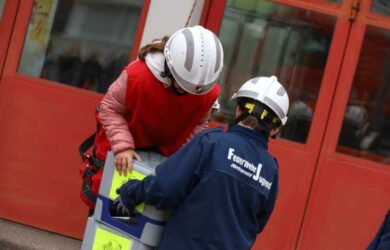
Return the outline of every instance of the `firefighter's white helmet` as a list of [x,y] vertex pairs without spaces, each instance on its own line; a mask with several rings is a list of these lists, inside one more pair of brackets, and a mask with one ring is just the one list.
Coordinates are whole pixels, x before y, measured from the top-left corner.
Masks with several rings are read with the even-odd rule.
[[269,77],[257,77],[249,80],[244,83],[240,88],[232,97],[233,100],[240,97],[244,97],[256,100],[262,103],[271,109],[278,117],[283,125],[285,125],[287,121],[287,114],[289,106],[289,98],[287,93],[285,89],[278,81],[277,76],[273,76]]
[[220,109],[220,104],[217,98],[216,101],[213,103],[212,108],[213,109],[217,111],[221,110]]
[[168,67],[178,84],[185,90],[190,93],[199,95],[204,94],[210,91],[216,83],[219,77],[223,67],[223,49],[220,41],[214,33],[198,25],[197,26],[189,27],[181,29],[174,33],[169,39],[165,47],[164,52]]

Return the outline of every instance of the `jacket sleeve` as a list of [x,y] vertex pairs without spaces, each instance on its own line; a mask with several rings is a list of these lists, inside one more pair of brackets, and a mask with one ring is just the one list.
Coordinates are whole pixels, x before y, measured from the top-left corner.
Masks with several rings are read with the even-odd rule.
[[272,213],[276,201],[278,190],[278,172],[276,172],[270,193],[269,197],[265,206],[264,210],[260,212],[259,217],[259,224],[258,233],[262,232]]
[[126,207],[131,208],[142,202],[154,206],[159,209],[168,209],[179,205],[196,184],[200,177],[201,169],[205,162],[210,152],[210,144],[206,135],[201,133],[169,158],[162,163],[157,167],[155,176],[148,176],[142,181],[131,180],[121,187],[120,196]]
[[134,141],[125,118],[126,113],[129,111],[126,107],[125,102],[126,97],[127,83],[128,76],[126,71],[122,71],[122,72],[118,78],[110,87],[108,91],[101,102],[100,107],[100,119],[102,123],[108,139],[111,145],[112,150],[115,154],[124,150],[129,149],[134,149]]

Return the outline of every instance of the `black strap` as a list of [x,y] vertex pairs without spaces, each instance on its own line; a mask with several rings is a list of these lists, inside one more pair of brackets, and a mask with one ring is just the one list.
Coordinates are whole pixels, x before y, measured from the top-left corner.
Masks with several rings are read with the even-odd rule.
[[79,150],[80,156],[83,161],[86,160],[88,160],[89,164],[90,164],[99,168],[104,168],[104,161],[103,161],[99,159],[94,156],[89,155],[85,154],[89,148],[90,148],[93,146],[96,135],[96,132],[89,137],[79,146]]
[[166,59],[164,62],[164,71],[160,73],[160,76],[164,78],[169,78],[171,82],[170,83],[170,88],[176,95],[181,96],[188,94],[186,93],[188,92],[183,89],[183,92],[178,91],[174,85],[175,85],[175,81],[176,81],[171,72],[169,69]]
[[96,136],[96,132],[90,136],[83,142],[81,144],[79,147],[79,152],[81,159],[84,159],[85,154],[89,148],[91,148],[94,143],[95,138]]
[[[93,155],[89,155],[85,154],[94,144],[95,138],[97,133],[101,127],[99,123],[98,121],[96,127],[96,132],[83,141],[79,147],[79,153],[82,160],[83,161],[88,160],[89,164],[93,165],[99,168],[103,168],[104,166],[104,161],[101,160],[95,157],[93,152]],[[96,113],[98,113],[100,111],[100,107],[98,106],[96,109]],[[94,147],[94,149],[93,151],[96,149]]]
[[[160,76],[164,78],[169,78],[174,80],[173,76],[170,70],[169,69],[168,64],[167,66],[167,62],[165,59],[164,64],[164,71],[160,73]],[[173,84],[173,81],[172,82]]]

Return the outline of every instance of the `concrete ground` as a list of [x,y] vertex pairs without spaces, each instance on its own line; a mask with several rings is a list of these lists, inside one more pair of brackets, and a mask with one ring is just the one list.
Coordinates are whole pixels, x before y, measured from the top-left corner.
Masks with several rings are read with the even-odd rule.
[[6,220],[0,219],[0,249],[3,250],[80,250],[81,245],[81,241],[53,233],[41,230]]

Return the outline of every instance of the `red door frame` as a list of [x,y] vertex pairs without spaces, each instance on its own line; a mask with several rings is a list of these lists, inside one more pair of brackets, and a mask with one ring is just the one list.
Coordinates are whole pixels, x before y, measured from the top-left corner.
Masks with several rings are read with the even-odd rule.
[[353,83],[367,26],[374,26],[390,30],[390,18],[370,13],[371,0],[361,2],[361,9],[351,28],[351,34],[349,38],[335,95],[333,99],[332,110],[328,123],[316,173],[307,211],[304,221],[298,249],[365,249],[377,230],[386,212],[390,207],[390,167],[380,163],[362,159],[336,152],[344,115]]
[[[336,85],[350,28],[350,22],[348,22],[350,1],[344,0],[343,4],[340,5],[323,1],[318,1],[276,0],[272,2],[313,11],[337,17],[337,20],[334,31],[332,45],[329,52],[328,60],[323,77],[308,139],[306,144],[301,144],[285,140],[273,140],[270,145],[271,152],[278,158],[280,170],[280,178],[281,188],[274,213],[269,223],[256,242],[254,249],[291,249],[296,246],[308,198],[317,164],[322,142],[323,140]],[[214,13],[209,17],[213,17],[214,20],[218,20],[215,16],[222,19],[224,13]],[[283,234],[283,240],[280,239]],[[219,28],[214,31],[218,32]]]
[[[87,213],[87,208],[81,201],[78,194],[81,186],[81,179],[78,172],[78,167],[80,160],[77,154],[78,144],[95,130],[94,111],[102,96],[97,93],[24,75],[18,74],[17,70],[22,51],[34,1],[30,0],[16,1],[7,0],[6,9],[7,22],[2,22],[0,28],[7,30],[8,40],[1,34],[0,46],[10,45],[5,49],[7,55],[0,54],[5,62],[0,87],[0,135],[2,139],[0,146],[0,159],[3,163],[0,168],[0,198],[6,206],[0,206],[0,217],[69,236],[81,239],[84,230]],[[145,0],[135,40],[133,51],[137,51],[151,0]],[[66,140],[60,139],[67,135]]]
[[221,24],[223,17],[226,4],[226,0],[208,0],[210,1],[205,1],[203,12],[202,14],[200,23],[215,33],[218,34]]
[[16,16],[16,12],[19,4],[19,0],[6,0],[5,3],[3,10],[2,16],[0,20],[0,32],[1,36],[0,37],[0,80],[2,74],[4,63],[6,56],[12,31],[13,24],[15,20]]
[[[325,68],[309,134],[306,144],[301,144],[285,140],[276,140],[271,142],[270,147],[271,152],[278,158],[280,173],[280,192],[275,210],[269,224],[257,242],[258,249],[262,249],[262,246],[266,246],[270,249],[290,249],[294,248],[298,239],[303,219],[307,204],[307,200],[312,186],[312,180],[315,172],[328,118],[330,107],[334,93],[339,72],[348,32],[350,24],[346,18],[338,17],[334,31],[332,45],[330,49],[326,68]],[[280,234],[285,237],[283,241],[280,240]],[[295,181],[288,180],[292,177],[296,177]]]
[[133,49],[130,57],[130,61],[132,61],[136,59],[138,54],[138,52],[141,42],[146,22],[147,16],[149,9],[151,1],[152,0],[145,0],[142,2],[144,2],[143,6],[139,20],[137,29],[133,46]]

